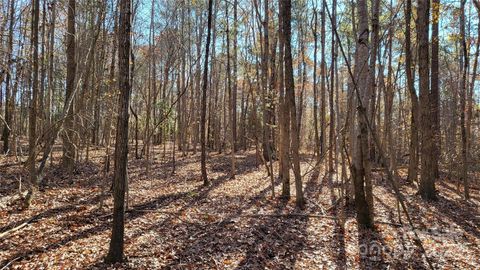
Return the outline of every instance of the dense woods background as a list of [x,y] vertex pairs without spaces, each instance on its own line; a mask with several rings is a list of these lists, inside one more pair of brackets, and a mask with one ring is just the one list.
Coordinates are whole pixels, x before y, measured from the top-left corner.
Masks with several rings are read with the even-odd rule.
[[479,115],[478,64],[480,40],[480,1],[360,0],[283,0],[180,0],[176,1],[124,0],[1,0],[0,7],[0,111],[1,146],[0,169],[0,267],[16,269],[42,267],[104,268],[113,263],[123,268],[234,269],[402,268],[478,268],[479,248]]

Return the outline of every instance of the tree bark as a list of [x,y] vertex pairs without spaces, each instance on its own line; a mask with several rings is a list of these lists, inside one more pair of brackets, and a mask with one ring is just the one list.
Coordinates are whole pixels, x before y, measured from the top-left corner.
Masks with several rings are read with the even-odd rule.
[[290,198],[290,147],[290,132],[289,128],[290,122],[289,108],[287,105],[285,91],[285,70],[284,66],[285,44],[285,36],[283,30],[284,19],[283,12],[283,8],[284,2],[280,0],[279,5],[279,56],[278,78],[279,104],[280,145],[279,150],[280,158],[279,175],[282,180],[282,198]]
[[8,33],[7,58],[7,69],[5,88],[5,125],[3,128],[2,139],[3,137],[3,153],[7,154],[10,150],[10,146],[9,142],[11,131],[13,127],[13,114],[14,102],[15,98],[12,94],[11,83],[11,72],[13,60],[13,34],[14,22],[15,4],[15,0],[10,0],[9,25]]
[[411,104],[411,117],[409,153],[408,178],[407,178],[410,183],[412,183],[417,180],[418,172],[418,111],[418,97],[414,87],[414,79],[412,69],[411,37],[411,30],[410,26],[412,9],[411,4],[411,0],[406,0],[405,15],[406,28],[405,33],[405,62],[406,68],[407,86],[410,98]]
[[[67,48],[66,50],[67,62],[66,91],[65,100],[68,100],[73,93],[75,88],[76,66],[75,56],[76,44],[75,18],[76,0],[69,0],[68,2],[66,43]],[[75,134],[73,129],[74,127],[74,107],[70,106],[67,113],[67,117],[65,120],[65,131],[63,135],[63,159],[62,157],[63,166],[69,174],[73,173],[75,158],[75,151],[74,138]]]
[[357,0],[358,14],[358,35],[356,47],[356,56],[355,73],[357,80],[357,86],[359,91],[358,95],[360,99],[358,102],[358,131],[355,146],[356,146],[354,159],[352,169],[351,169],[355,192],[355,203],[357,214],[357,221],[360,227],[373,228],[373,209],[368,205],[369,197],[365,186],[368,177],[370,177],[369,151],[367,119],[368,115],[366,109],[369,105],[368,78],[369,75],[367,65],[368,67],[369,44],[368,17],[367,4],[365,0]]
[[420,118],[421,140],[421,147],[420,152],[421,156],[420,179],[420,185],[419,192],[423,199],[430,200],[435,199],[435,174],[433,170],[435,161],[434,134],[434,128],[432,120],[430,87],[429,78],[430,74],[429,61],[429,24],[430,4],[430,0],[419,0],[418,3],[417,14],[418,12],[417,27],[418,57],[419,65]]
[[461,136],[461,158],[462,160],[461,175],[460,175],[464,185],[464,196],[465,200],[470,199],[468,177],[468,163],[467,134],[466,123],[465,119],[466,103],[467,81],[467,74],[469,67],[469,58],[467,45],[466,41],[465,26],[465,8],[466,0],[462,0],[461,3],[460,30],[460,34],[462,41],[462,55],[463,59],[462,76],[460,84],[460,114]]
[[314,134],[315,146],[314,153],[317,157],[318,162],[320,159],[320,142],[318,124],[318,98],[317,75],[317,61],[318,39],[317,29],[318,27],[318,15],[317,8],[315,5],[313,13],[313,23],[312,32],[314,39],[313,62],[313,112],[314,130]]
[[326,25],[325,20],[325,0],[322,4],[321,21],[321,57],[320,64],[321,68],[320,97],[320,156],[323,156],[325,154],[326,148],[325,150],[326,144],[326,70],[325,51],[325,47],[326,33],[325,29]]
[[203,75],[203,79],[201,105],[201,130],[200,134],[201,150],[201,172],[203,184],[206,186],[210,184],[207,176],[206,165],[206,112],[207,87],[208,81],[208,69],[209,61],[208,63],[209,56],[209,52],[211,35],[212,21],[212,16],[213,0],[209,0],[208,5],[208,10],[207,33],[207,37],[205,51],[204,70]]
[[440,9],[440,0],[432,0],[432,29],[431,52],[432,53],[431,60],[431,87],[430,91],[431,99],[431,109],[433,125],[434,151],[433,165],[432,169],[434,173],[435,178],[439,178],[439,169],[438,158],[441,153],[440,149],[441,145],[440,122],[440,103],[439,80],[439,31]]
[[118,86],[120,93],[118,103],[118,113],[116,137],[115,150],[115,158],[114,181],[113,190],[114,198],[113,221],[111,239],[108,254],[106,258],[106,262],[111,263],[121,262],[123,260],[124,248],[125,196],[127,177],[128,143],[128,130],[129,106],[131,90],[130,65],[131,43],[130,39],[131,31],[131,0],[120,0],[120,9],[118,39]]
[[292,37],[291,28],[291,0],[285,0],[282,6],[281,11],[283,19],[283,33],[285,41],[284,63],[285,67],[285,97],[290,113],[291,144],[291,150],[293,170],[295,178],[296,200],[296,207],[303,208],[305,204],[300,168],[299,143],[299,139],[295,101],[295,89],[293,71],[293,64],[291,44]]
[[32,0],[32,21],[31,36],[32,58],[32,83],[31,98],[29,106],[29,127],[28,131],[29,137],[29,158],[27,162],[29,174],[29,183],[30,185],[29,190],[25,199],[25,207],[29,206],[38,187],[38,181],[36,169],[36,139],[37,117],[37,102],[39,82],[39,62],[38,50],[39,20],[39,0]]

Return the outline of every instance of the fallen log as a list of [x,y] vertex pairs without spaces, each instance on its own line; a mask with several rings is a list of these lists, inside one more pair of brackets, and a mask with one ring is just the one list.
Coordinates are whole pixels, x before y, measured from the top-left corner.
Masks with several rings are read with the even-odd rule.
[[36,219],[36,217],[34,217],[24,222],[19,225],[8,230],[4,232],[0,233],[0,239],[1,239],[5,236],[11,233],[19,230],[25,227],[30,223]]

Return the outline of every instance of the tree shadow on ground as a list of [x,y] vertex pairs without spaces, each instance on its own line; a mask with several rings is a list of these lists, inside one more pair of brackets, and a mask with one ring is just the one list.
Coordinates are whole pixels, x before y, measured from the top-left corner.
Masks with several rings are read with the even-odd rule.
[[[479,222],[478,218],[479,214],[479,211],[477,207],[463,201],[459,201],[448,198],[439,194],[438,196],[437,194],[438,200],[430,204],[435,208],[437,213],[442,216],[446,218],[457,225],[461,228],[467,233],[473,235],[476,239],[480,239]],[[473,241],[469,239],[469,242]],[[474,244],[476,242],[471,242]]]
[[[75,220],[80,223],[79,226],[84,225],[88,225],[93,218],[98,225],[88,228],[69,236],[64,237],[57,241],[44,246],[39,246],[27,251],[18,252],[1,262],[1,265],[5,265],[9,262],[18,258],[23,259],[29,258],[36,255],[54,250],[73,241],[86,238],[110,229],[110,223],[111,214],[99,216],[99,213],[93,212]],[[153,207],[161,207],[167,205],[173,201],[178,200],[188,195],[188,192],[182,192],[178,193],[165,195],[160,196],[154,200],[135,206],[136,209],[149,209]],[[60,210],[64,212],[76,210],[78,208],[74,205],[50,210],[38,215],[37,219],[39,220],[50,217],[54,215],[58,215]],[[126,219],[130,221],[141,217],[147,213],[142,211],[130,211],[126,213]]]
[[[293,268],[298,255],[304,247],[306,235],[306,227],[308,218],[291,218],[280,216],[284,211],[287,204],[287,200],[270,201],[266,199],[272,187],[268,185],[254,196],[246,199],[245,203],[240,207],[217,220],[206,224],[199,223],[193,226],[189,223],[184,229],[178,228],[184,233],[175,236],[178,241],[175,245],[175,258],[163,269],[180,269],[187,267],[205,268],[209,265],[218,264],[217,260],[224,260],[219,264],[229,264],[228,257],[241,252],[243,258],[236,267],[236,269],[260,269],[268,267],[270,263],[277,262],[276,267]],[[268,203],[273,208],[268,215],[253,215],[247,214]],[[173,225],[162,222],[159,226],[146,229],[159,231],[172,234],[172,230],[162,230]],[[275,184],[279,185],[279,178]]]
[[[35,247],[29,250],[18,252],[3,261],[0,265],[4,265],[13,260],[20,260],[51,251],[56,249],[70,242],[89,237],[109,229],[111,215],[101,215],[97,212],[92,212],[75,220],[79,226],[90,224],[93,219],[98,225],[81,231],[69,236],[64,237],[59,240],[42,247]],[[195,190],[162,195],[156,198],[146,202],[134,205],[126,214],[126,220],[129,222],[143,216],[151,210],[157,210],[167,206],[176,201],[183,200],[187,200],[192,204],[207,197],[209,192],[214,189],[222,183],[229,179],[228,177],[221,177],[215,181],[208,187],[198,186]],[[90,204],[93,205],[99,202],[103,195],[98,195],[87,200],[74,200],[76,204],[71,204],[47,210],[41,213],[4,226],[0,228],[0,232],[4,232],[25,222],[40,222],[45,219],[51,218],[77,210],[77,206]],[[239,166],[239,174],[251,170],[249,166]],[[70,217],[57,219],[61,222],[70,221]],[[90,184],[86,184],[81,187],[87,188]],[[2,245],[2,249],[8,249],[8,247]],[[59,186],[63,185],[60,182]]]
[[[192,222],[185,222],[181,217],[188,210],[207,203],[207,198],[212,191],[229,181],[236,181],[228,174],[224,174],[217,178],[212,180],[209,186],[206,187],[200,186],[194,190],[189,191],[186,195],[181,198],[184,204],[179,210],[174,213],[170,213],[165,219],[153,225],[135,232],[126,238],[126,245],[133,244],[140,237],[150,232],[161,233],[164,235],[173,234],[178,241],[174,245],[179,258],[184,257],[190,258],[188,254],[195,252],[199,244],[195,245],[205,239],[206,243],[201,248],[205,248],[210,245],[215,244],[210,237],[212,233],[216,233],[223,228],[226,228],[233,224],[232,219],[236,216],[235,214],[221,220],[212,220],[207,212],[200,220]],[[248,155],[244,158],[237,160],[237,174],[242,174],[250,172],[256,169],[252,164],[252,156]],[[148,205],[134,206],[133,211],[155,211],[160,210],[168,205],[161,205],[149,203]],[[208,165],[229,166],[228,159],[225,161],[224,157],[219,156],[209,159]],[[268,187],[258,195],[254,197],[249,205],[253,204],[264,196],[271,188]],[[105,266],[102,261],[88,267],[92,269]],[[176,265],[182,265],[182,261],[174,260],[171,265],[172,268]],[[134,258],[152,256],[151,253],[146,255],[135,255]],[[199,239],[193,243],[192,239]],[[216,238],[221,240],[229,238]],[[244,199],[241,195],[239,199]]]
[[335,193],[335,188],[338,183],[333,183],[333,173],[326,173],[324,177],[324,182],[328,188],[329,192],[330,202],[332,206],[331,210],[333,216],[337,217],[333,229],[333,234],[334,236],[332,245],[335,245],[335,249],[337,252],[335,256],[336,269],[347,269],[347,262],[345,240],[345,225],[347,217],[345,211],[349,209],[343,209],[342,205],[337,202],[338,199]]

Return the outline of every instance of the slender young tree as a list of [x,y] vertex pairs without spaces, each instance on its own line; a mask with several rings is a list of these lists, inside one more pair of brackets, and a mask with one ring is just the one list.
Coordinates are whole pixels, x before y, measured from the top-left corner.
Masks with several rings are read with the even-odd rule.
[[14,98],[12,94],[12,88],[13,84],[11,82],[11,70],[13,59],[13,31],[15,20],[14,14],[15,14],[15,0],[10,0],[9,23],[8,33],[7,50],[7,56],[8,60],[7,63],[7,67],[8,71],[6,75],[5,90],[5,124],[3,130],[2,136],[3,140],[3,153],[7,154],[10,150],[10,145],[9,141],[13,122],[13,118]]
[[412,62],[411,39],[411,15],[412,9],[411,4],[411,0],[406,0],[405,13],[405,60],[406,72],[407,86],[410,98],[411,104],[410,136],[409,153],[408,178],[408,181],[412,183],[417,180],[418,172],[418,102],[418,97],[414,87],[414,79],[412,70],[413,66]]
[[331,56],[330,79],[329,106],[329,116],[330,120],[329,133],[329,138],[328,161],[328,169],[330,173],[332,173],[337,170],[334,167],[335,135],[335,118],[334,103],[335,81],[335,75],[336,51],[335,47],[336,47],[335,33],[336,29],[336,0],[333,0],[331,24],[332,24],[331,51]]
[[462,162],[461,173],[461,179],[464,185],[464,196],[465,200],[470,199],[468,177],[468,165],[467,132],[465,116],[466,106],[467,80],[467,73],[469,69],[469,56],[465,34],[465,8],[466,0],[462,0],[461,3],[460,29],[460,33],[462,45],[462,61],[463,65],[462,69],[462,77],[460,83],[460,115],[461,137],[461,158]]
[[296,198],[296,205],[300,208],[304,207],[305,203],[300,169],[299,142],[299,135],[297,121],[295,101],[295,88],[293,72],[292,45],[291,16],[291,9],[292,7],[291,0],[285,0],[280,11],[283,18],[283,32],[285,44],[284,58],[285,74],[285,97],[290,113],[291,146],[292,163],[295,180]]
[[285,73],[284,63],[285,47],[285,36],[283,30],[284,18],[282,10],[283,10],[284,1],[279,1],[279,8],[278,18],[279,22],[279,54],[278,81],[279,103],[279,124],[280,128],[279,132],[280,138],[280,143],[279,152],[280,156],[279,173],[282,180],[282,197],[286,199],[290,198],[290,147],[290,132],[289,128],[290,122],[289,107],[286,102]]
[[55,37],[56,15],[56,0],[53,0],[50,5],[51,13],[50,25],[49,34],[50,41],[49,42],[49,57],[48,64],[49,62],[48,75],[48,91],[46,105],[47,109],[46,115],[47,121],[50,125],[52,121],[52,109],[53,105],[54,87],[55,87],[54,82],[54,59]]
[[[430,60],[431,68],[431,90],[430,88],[431,96],[431,111],[433,124],[434,148],[434,152],[433,156],[437,157],[440,156],[441,151],[440,146],[441,146],[440,125],[440,102],[439,79],[439,31],[440,9],[440,0],[432,0],[432,19],[431,17],[432,25],[431,50],[431,62]],[[434,158],[432,170],[434,171],[435,178],[439,178],[439,169],[438,158]]]
[[318,126],[318,97],[317,74],[317,62],[318,40],[318,35],[317,31],[318,25],[318,14],[317,7],[315,4],[313,12],[313,21],[312,32],[314,40],[313,59],[313,112],[314,130],[315,148],[314,152],[317,156],[317,159],[320,160],[320,142]]
[[234,112],[234,102],[232,90],[232,75],[231,68],[232,70],[231,62],[230,37],[231,37],[229,21],[229,4],[227,1],[225,4],[226,28],[226,39],[227,61],[227,70],[226,68],[227,76],[227,84],[229,99],[229,119],[231,120],[230,131],[231,155],[231,169],[230,176],[233,180],[235,177],[235,131],[234,131],[236,127],[233,126],[235,110]]
[[129,106],[131,90],[130,65],[131,43],[130,39],[131,31],[131,0],[121,0],[119,13],[118,46],[118,87],[120,91],[118,102],[118,113],[116,134],[115,151],[114,183],[113,187],[114,202],[112,232],[108,255],[105,262],[112,263],[120,262],[123,260],[124,250],[125,196],[127,177],[128,139]]
[[37,134],[36,136],[37,120],[37,105],[39,81],[39,58],[38,51],[39,21],[39,0],[32,0],[32,13],[31,36],[32,60],[32,83],[29,113],[29,129],[28,127],[29,157],[27,163],[29,174],[29,183],[30,185],[28,193],[25,199],[25,207],[29,207],[34,194],[38,187],[38,183],[36,167],[36,159],[37,149],[36,142]]
[[232,150],[231,165],[232,175],[236,174],[235,173],[236,162],[235,153],[237,150],[237,93],[238,89],[237,82],[237,46],[238,46],[237,42],[238,22],[238,16],[237,12],[238,0],[234,0],[233,7],[233,13],[234,19],[233,28],[233,53],[232,57],[233,73],[232,78],[233,82],[232,89],[232,96],[231,105],[232,103],[231,114],[232,121],[231,125],[232,139],[231,152]]
[[[379,20],[380,4],[380,0],[373,0],[371,7],[371,23],[372,27],[371,42],[371,48],[369,68],[369,83],[370,101],[371,99],[370,105],[367,109],[368,111],[369,121],[374,129],[376,124],[375,118],[376,106],[376,95],[380,96],[379,89],[377,90],[376,78],[377,56],[379,53],[379,32],[380,24]],[[369,155],[370,161],[375,162],[375,146],[373,140],[370,135],[370,151]],[[385,129],[391,125],[390,121],[385,121]],[[367,189],[371,191],[371,183],[367,183]],[[379,73],[379,77],[383,77],[383,75]],[[372,202],[369,202],[369,205],[372,205]],[[386,135],[389,132],[385,132]]]
[[321,55],[320,66],[321,70],[320,95],[320,154],[322,157],[325,153],[326,149],[326,62],[325,58],[326,30],[325,31],[326,26],[326,22],[325,17],[326,17],[325,10],[326,5],[325,1],[322,1],[321,24]]
[[[477,25],[477,38],[476,43],[475,54],[473,60],[472,76],[470,84],[470,89],[468,93],[467,102],[467,119],[466,123],[467,139],[467,150],[470,151],[472,143],[472,123],[474,115],[473,113],[474,101],[474,96],[475,82],[477,78],[478,60],[480,53],[480,1],[476,0],[473,0],[477,13],[478,24]],[[470,158],[471,153],[469,152],[467,155],[468,158]]]

